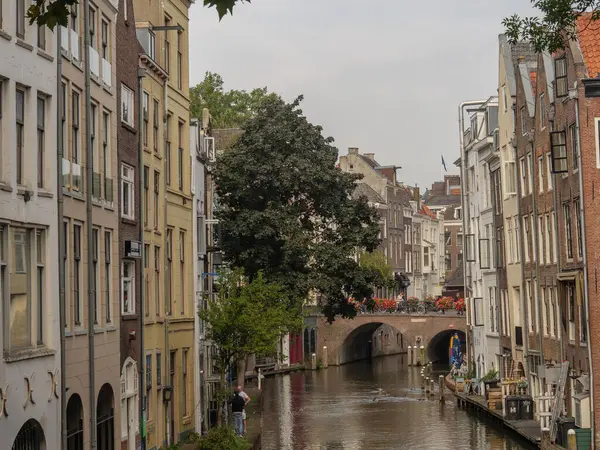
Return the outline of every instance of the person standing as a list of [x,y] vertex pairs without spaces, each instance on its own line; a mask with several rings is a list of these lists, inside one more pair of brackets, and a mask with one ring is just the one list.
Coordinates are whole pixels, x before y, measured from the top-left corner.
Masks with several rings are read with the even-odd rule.
[[234,429],[237,436],[242,437],[244,432],[244,409],[246,402],[240,394],[240,390],[236,390],[230,402],[232,406],[232,412],[234,423]]
[[245,436],[247,429],[247,423],[246,406],[251,400],[251,398],[243,391],[241,386],[239,384],[237,387],[237,391],[242,398],[244,399],[243,420],[243,433]]

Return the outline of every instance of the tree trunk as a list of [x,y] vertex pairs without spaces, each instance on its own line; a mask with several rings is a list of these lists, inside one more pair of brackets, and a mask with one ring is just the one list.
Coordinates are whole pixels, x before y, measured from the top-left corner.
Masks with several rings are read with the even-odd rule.
[[226,391],[226,370],[222,368],[220,376],[220,385],[219,387],[220,393],[218,393],[218,399],[217,404],[218,408],[217,413],[217,426],[223,425],[223,406],[227,404],[225,400],[222,398]]
[[247,364],[247,357],[246,357],[239,359],[237,362],[237,382],[239,386],[241,386],[242,390],[244,389],[245,385],[245,376]]

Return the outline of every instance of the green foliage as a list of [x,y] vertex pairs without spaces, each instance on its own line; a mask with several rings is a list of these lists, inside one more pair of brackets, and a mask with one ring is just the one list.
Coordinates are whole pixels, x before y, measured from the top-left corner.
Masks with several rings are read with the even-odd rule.
[[[78,0],[34,0],[27,12],[27,16],[30,20],[30,24],[36,23],[39,25],[45,25],[52,30],[57,24],[66,26],[70,8],[73,5],[78,3]],[[250,3],[251,0],[204,0],[203,4],[207,7],[215,7],[217,11],[220,21],[226,14],[233,14],[233,8],[236,4],[245,2]]]
[[[298,311],[290,310],[282,300],[284,294],[280,286],[266,281],[260,272],[249,282],[241,270],[223,272],[218,279],[218,293],[215,301],[210,301],[207,308],[199,313],[201,318],[209,324],[207,328],[207,340],[212,341],[216,344],[216,354],[213,358],[221,374],[225,374],[236,361],[253,354],[260,356],[271,356],[277,354],[277,341],[281,334],[300,329],[303,319]],[[221,387],[225,395],[225,385]]]
[[338,154],[331,138],[322,137],[322,128],[308,122],[299,108],[302,96],[289,105],[279,97],[271,96],[259,104],[256,115],[243,124],[244,132],[229,151],[223,153],[215,167],[215,178],[219,200],[217,215],[222,226],[222,248],[231,266],[244,268],[247,275],[252,279],[262,270],[269,280],[277,283],[286,291],[290,306],[301,304],[311,292],[321,293],[326,302],[322,308],[330,321],[337,315],[353,317],[357,311],[346,299],[351,297],[359,301],[372,295],[373,273],[360,267],[354,257],[358,247],[372,252],[377,246],[379,229],[377,212],[369,206],[366,198],[353,199],[352,195],[358,176],[343,172],[335,166]]
[[220,427],[211,428],[205,436],[200,436],[195,434],[193,438],[189,440],[189,443],[197,443],[197,450],[246,450],[249,446],[248,441],[242,438],[236,436],[234,431],[231,427],[225,426],[218,426]]
[[267,87],[257,88],[249,92],[242,90],[224,90],[224,82],[220,74],[206,72],[203,81],[190,89],[190,117],[201,117],[204,108],[208,108],[211,114],[213,128],[229,128],[240,127],[250,118],[255,116],[261,103],[267,98],[279,97],[274,93],[268,93]]
[[506,30],[506,35],[511,43],[522,41],[531,43],[537,52],[547,51],[552,52],[565,47],[569,40],[575,38],[576,34],[575,26],[578,18],[585,12],[592,12],[591,20],[594,21],[600,18],[600,0],[531,0],[533,6],[539,10],[541,16],[523,17],[516,15],[505,18],[502,22]]
[[386,255],[381,251],[377,250],[372,252],[361,252],[359,255],[359,263],[361,268],[365,271],[367,271],[374,280],[373,285],[379,287],[384,287],[393,288],[395,283],[392,268],[388,265]]
[[494,369],[490,369],[486,375],[481,378],[481,381],[485,382],[486,381],[491,381],[498,380],[499,378],[499,373],[498,371]]

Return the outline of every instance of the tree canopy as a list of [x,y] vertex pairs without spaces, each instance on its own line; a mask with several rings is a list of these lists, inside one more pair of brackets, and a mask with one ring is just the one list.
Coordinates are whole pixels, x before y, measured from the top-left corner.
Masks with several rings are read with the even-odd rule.
[[373,285],[379,287],[394,287],[395,281],[392,269],[387,262],[387,258],[383,252],[379,250],[376,250],[372,252],[366,252],[364,251],[359,254],[359,263],[362,269],[368,272],[371,279],[373,279]]
[[302,97],[289,104],[278,97],[268,97],[258,107],[257,113],[243,125],[243,133],[230,150],[220,156],[215,167],[215,179],[220,206],[216,212],[221,224],[223,252],[232,267],[243,267],[250,279],[263,270],[265,277],[285,288],[290,306],[306,300],[310,293],[319,292],[325,301],[322,309],[330,321],[337,315],[351,317],[357,312],[347,301],[348,296],[359,299],[371,296],[374,278],[371,271],[361,268],[355,256],[357,249],[374,250],[378,244],[379,227],[377,214],[364,197],[356,199],[352,196],[358,176],[342,172],[336,165],[338,151],[333,145],[333,139],[323,137],[321,127],[309,123],[299,108]]
[[[52,30],[57,24],[66,26],[70,8],[73,5],[80,2],[77,0],[34,0],[28,10],[27,15],[31,24],[36,23],[39,25],[45,25]],[[246,2],[250,4],[251,0],[203,0],[204,6],[211,7],[215,7],[217,11],[220,21],[226,14],[233,14],[233,9],[236,4]]]
[[279,97],[274,93],[268,93],[267,87],[257,88],[249,92],[242,90],[224,90],[224,79],[218,73],[206,72],[203,81],[190,89],[190,113],[192,117],[201,117],[204,108],[208,108],[211,114],[213,128],[230,128],[239,127],[256,114],[260,105],[265,99]]
[[540,16],[521,17],[517,15],[505,18],[502,23],[506,30],[506,35],[511,43],[522,41],[531,43],[537,52],[547,51],[552,52],[565,47],[569,39],[574,39],[576,35],[576,21],[583,13],[591,13],[591,21],[600,19],[600,0],[530,0],[534,7],[539,10]]

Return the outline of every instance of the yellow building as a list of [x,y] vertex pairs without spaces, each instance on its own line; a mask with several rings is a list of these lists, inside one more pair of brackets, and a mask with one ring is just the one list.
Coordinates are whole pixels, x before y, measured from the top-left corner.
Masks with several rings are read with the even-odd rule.
[[191,164],[189,142],[188,13],[191,3],[186,0],[178,0],[148,3],[134,0],[137,36],[146,52],[142,62],[146,70],[143,85],[144,122],[142,126],[144,136],[144,190],[142,194],[145,214],[144,221],[145,279],[144,283],[145,319],[144,349],[146,356],[147,427],[146,449],[158,448],[184,439],[189,432],[194,430],[193,411],[196,404],[193,393],[194,303],[193,284]]

